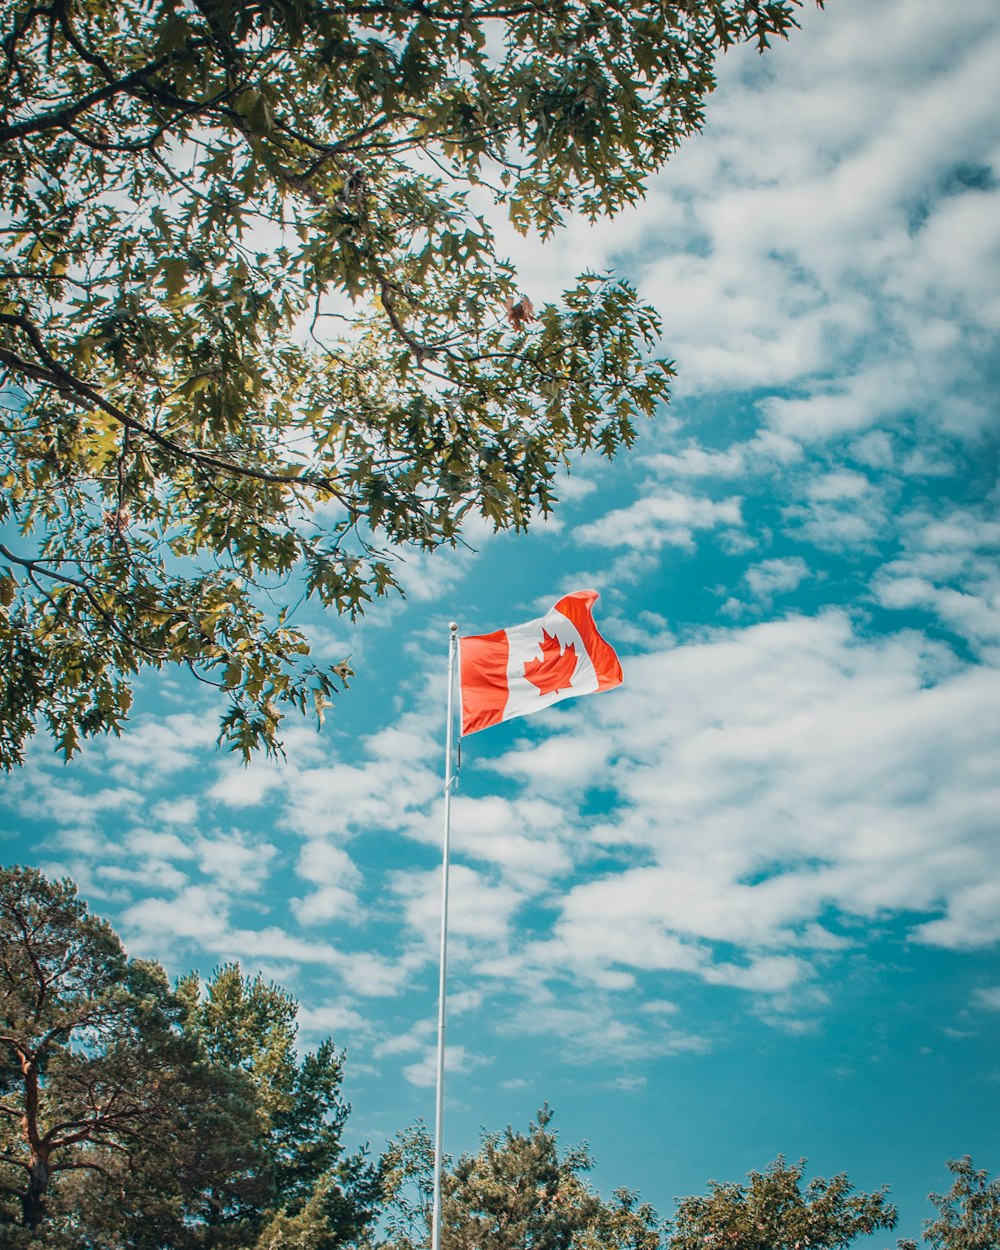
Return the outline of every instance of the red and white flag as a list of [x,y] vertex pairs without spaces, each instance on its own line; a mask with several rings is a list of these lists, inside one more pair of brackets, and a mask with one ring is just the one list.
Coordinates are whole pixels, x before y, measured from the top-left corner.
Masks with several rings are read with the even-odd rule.
[[593,589],[566,594],[543,618],[489,634],[459,639],[463,736],[510,719],[540,710],[564,698],[611,689],[622,683],[622,670],[617,655],[597,630],[591,610],[599,595]]

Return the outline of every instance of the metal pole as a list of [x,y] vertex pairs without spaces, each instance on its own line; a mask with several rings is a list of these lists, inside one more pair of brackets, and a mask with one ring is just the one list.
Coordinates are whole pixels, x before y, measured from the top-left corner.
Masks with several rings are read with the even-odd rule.
[[441,1250],[441,1194],[446,1026],[447,917],[449,872],[451,795],[454,783],[453,770],[454,702],[456,657],[458,652],[457,624],[451,621],[449,643],[446,747],[442,871],[437,1059],[432,1223],[431,1232],[431,1250]]

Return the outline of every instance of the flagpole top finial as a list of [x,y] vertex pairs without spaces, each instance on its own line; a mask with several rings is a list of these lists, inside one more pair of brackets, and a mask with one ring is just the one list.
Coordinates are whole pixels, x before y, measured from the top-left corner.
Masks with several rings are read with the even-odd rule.
[[452,634],[457,633],[458,627],[458,623],[454,621],[449,623],[449,629]]

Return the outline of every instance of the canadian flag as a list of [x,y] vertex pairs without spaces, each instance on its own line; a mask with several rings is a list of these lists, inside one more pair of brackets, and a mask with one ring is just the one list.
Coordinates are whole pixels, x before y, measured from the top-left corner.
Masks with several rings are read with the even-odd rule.
[[593,589],[570,593],[559,600],[545,616],[530,622],[484,635],[463,637],[459,640],[463,736],[541,709],[565,698],[611,689],[622,683],[622,669],[616,653],[601,636],[592,617],[592,606],[600,596]]

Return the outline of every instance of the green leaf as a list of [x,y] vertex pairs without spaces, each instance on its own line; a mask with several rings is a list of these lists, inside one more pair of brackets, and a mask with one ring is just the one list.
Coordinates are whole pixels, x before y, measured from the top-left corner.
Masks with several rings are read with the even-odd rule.
[[229,691],[220,738],[242,756],[278,750],[285,715],[324,711],[347,667],[312,671],[306,634],[288,624],[303,593],[351,619],[400,586],[391,571],[400,556],[460,542],[463,523],[478,512],[499,529],[524,529],[553,508],[553,474],[576,454],[617,455],[667,401],[671,366],[656,357],[659,323],[630,287],[606,275],[587,275],[529,322],[506,311],[540,296],[498,250],[480,201],[491,196],[522,234],[552,235],[569,211],[606,219],[640,199],[650,178],[701,125],[719,51],[739,40],[762,45],[793,30],[797,0],[648,6],[576,3],[511,10],[499,55],[489,10],[375,3],[343,12],[302,0],[257,5],[80,1],[65,21],[25,20],[5,30],[6,62],[28,68],[6,81],[0,136],[14,233],[5,237],[5,281],[3,338],[16,344],[6,383],[24,397],[10,424],[0,518],[20,532],[17,560],[28,562],[41,587],[6,615],[0,701],[12,711],[0,729],[0,765],[14,767],[39,723],[69,756],[86,736],[120,729],[136,673],[176,663]]

